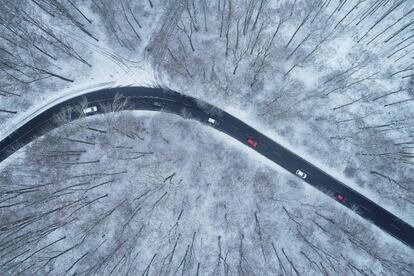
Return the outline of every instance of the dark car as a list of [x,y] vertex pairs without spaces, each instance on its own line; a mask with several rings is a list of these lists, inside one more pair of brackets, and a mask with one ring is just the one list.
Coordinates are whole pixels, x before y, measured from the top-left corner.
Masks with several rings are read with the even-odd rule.
[[153,107],[160,108],[164,108],[166,104],[164,103],[166,102],[158,101],[153,101],[152,104]]

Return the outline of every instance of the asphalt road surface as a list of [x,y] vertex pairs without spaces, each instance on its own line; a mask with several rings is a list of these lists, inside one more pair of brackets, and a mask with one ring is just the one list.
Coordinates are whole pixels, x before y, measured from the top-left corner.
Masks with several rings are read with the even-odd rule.
[[[75,120],[85,116],[84,112],[79,112],[79,105],[83,98],[87,98],[89,107],[96,106],[98,111],[86,115],[88,116],[108,112],[103,106],[112,105],[117,92],[128,99],[127,103],[121,110],[150,110],[173,113],[184,117],[193,119],[209,125],[223,132],[245,144],[293,174],[298,175],[298,170],[306,174],[306,178],[302,180],[313,186],[341,204],[351,209],[358,208],[358,214],[367,219],[386,232],[414,249],[414,228],[410,225],[370,200],[310,163],[231,115],[213,106],[190,97],[171,91],[160,88],[128,87],[104,89],[92,92],[66,100],[51,107],[42,113],[38,114],[16,129],[11,134],[0,141],[0,162],[25,145],[65,122],[56,119],[56,115],[64,109],[69,108],[71,116],[70,120]],[[216,123],[209,123],[208,118],[213,118]],[[246,143],[249,138],[253,139],[251,144]]]

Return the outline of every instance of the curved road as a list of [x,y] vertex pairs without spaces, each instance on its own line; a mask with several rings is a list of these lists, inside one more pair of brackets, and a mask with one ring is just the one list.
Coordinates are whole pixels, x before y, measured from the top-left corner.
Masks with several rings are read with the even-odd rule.
[[[103,105],[112,103],[117,93],[128,98],[127,104],[121,110],[150,110],[168,112],[191,118],[207,124],[251,147],[262,155],[269,159],[293,174],[299,169],[307,175],[303,180],[326,194],[341,204],[349,208],[358,207],[360,216],[369,220],[383,230],[414,249],[414,228],[383,208],[310,163],[231,115],[213,106],[190,97],[171,91],[160,88],[129,87],[103,89],[71,98],[58,103],[44,111],[34,115],[0,142],[0,162],[25,145],[61,124],[54,118],[63,108],[77,106],[85,97],[88,101],[89,106],[95,106],[99,109],[94,114],[104,113]],[[71,120],[75,120],[86,115],[73,111],[71,115]],[[208,118],[214,118],[216,123],[209,123]],[[250,144],[246,143],[248,139],[253,139]],[[158,102],[159,106],[155,106],[153,102]],[[338,195],[344,197],[339,200]]]

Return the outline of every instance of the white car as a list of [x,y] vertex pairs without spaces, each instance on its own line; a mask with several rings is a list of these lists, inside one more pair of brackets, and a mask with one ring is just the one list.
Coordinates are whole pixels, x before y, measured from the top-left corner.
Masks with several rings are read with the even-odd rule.
[[302,178],[302,179],[306,179],[307,175],[307,174],[299,169],[296,171],[296,175]]
[[93,106],[83,109],[83,113],[86,114],[94,113],[98,111],[98,110],[97,106]]
[[212,124],[213,125],[218,125],[218,124],[217,120],[216,120],[212,118],[208,118],[208,123]]

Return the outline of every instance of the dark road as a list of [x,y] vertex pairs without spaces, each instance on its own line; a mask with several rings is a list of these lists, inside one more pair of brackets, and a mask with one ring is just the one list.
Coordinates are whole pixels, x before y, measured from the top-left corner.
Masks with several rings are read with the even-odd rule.
[[[117,93],[128,99],[127,103],[121,110],[149,110],[167,112],[193,119],[209,125],[243,143],[288,171],[294,174],[299,170],[307,174],[304,181],[321,191],[339,203],[353,210],[358,209],[357,213],[364,218],[368,219],[384,231],[414,249],[414,228],[372,201],[292,152],[231,115],[213,106],[190,97],[171,91],[158,88],[130,87],[105,89],[87,93],[62,102],[35,116],[16,129],[0,142],[0,163],[20,148],[53,129],[60,126],[64,122],[56,120],[56,116],[62,109],[79,105],[83,98],[87,99],[90,106],[95,106],[99,109],[93,114],[106,113],[102,106],[112,104]],[[75,120],[85,116],[82,112],[73,111],[69,120]],[[252,138],[258,144],[254,146],[246,143],[248,138]],[[161,102],[161,107],[154,106],[154,101]],[[344,200],[338,200],[337,194],[344,196]],[[216,123],[209,123],[208,118],[213,118]]]

